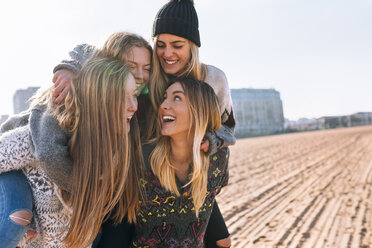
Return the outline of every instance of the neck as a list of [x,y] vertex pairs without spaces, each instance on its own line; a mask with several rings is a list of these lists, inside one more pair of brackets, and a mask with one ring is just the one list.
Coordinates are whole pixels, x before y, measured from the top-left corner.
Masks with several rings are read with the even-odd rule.
[[179,139],[171,138],[171,159],[175,164],[175,166],[180,165],[184,165],[184,164],[188,165],[191,163],[192,159],[192,154],[193,140],[189,138],[188,140],[187,138]]

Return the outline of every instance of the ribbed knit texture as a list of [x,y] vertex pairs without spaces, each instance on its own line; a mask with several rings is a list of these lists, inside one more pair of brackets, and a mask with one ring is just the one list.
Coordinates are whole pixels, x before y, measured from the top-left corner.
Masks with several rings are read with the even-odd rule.
[[179,1],[171,1],[164,5],[158,12],[155,18],[153,25],[153,37],[159,34],[166,33],[171,34],[185,38],[195,43],[199,47],[201,46],[200,37],[198,27],[198,17],[195,9],[193,3],[190,2],[190,0],[181,0]]

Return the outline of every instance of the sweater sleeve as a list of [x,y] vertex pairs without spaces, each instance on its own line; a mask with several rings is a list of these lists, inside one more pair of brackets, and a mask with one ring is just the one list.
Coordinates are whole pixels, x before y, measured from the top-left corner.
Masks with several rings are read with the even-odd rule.
[[3,134],[0,138],[0,173],[2,173],[13,170],[17,170],[21,169],[27,165],[31,163],[35,162],[35,158],[32,153],[31,148],[30,141],[29,130],[28,126],[23,126],[10,131]]
[[213,154],[217,152],[217,149],[225,148],[236,143],[236,139],[234,135],[235,121],[233,113],[233,109],[230,91],[227,79],[225,73],[221,70],[213,66],[207,65],[208,71],[206,82],[211,85],[215,92],[218,98],[221,114],[221,118],[222,124],[220,129],[214,132],[209,131],[205,134],[210,143],[208,154]]
[[71,192],[72,160],[69,151],[69,140],[71,136],[60,127],[58,122],[50,112],[46,106],[38,106],[31,110],[30,121],[30,128],[32,143],[32,148],[35,155],[39,162],[41,167],[52,181],[59,187],[64,190]]
[[229,148],[223,148],[221,149],[220,149],[214,154],[210,156],[210,161],[211,165],[209,173],[209,179],[207,180],[211,180],[212,184],[215,189],[217,194],[220,192],[221,188],[227,185],[228,183],[229,176],[228,165],[230,154]]
[[24,111],[26,112],[21,112],[21,113],[10,116],[5,122],[1,124],[0,129],[0,135],[6,132],[14,129],[18,127],[24,126],[28,124],[28,121],[30,113],[29,111]]
[[56,66],[53,71],[54,74],[57,70],[66,69],[72,70],[76,75],[81,69],[82,65],[86,62],[88,58],[90,58],[96,49],[94,46],[86,44],[82,44],[78,45],[71,51],[69,53],[70,58],[61,61],[61,63]]

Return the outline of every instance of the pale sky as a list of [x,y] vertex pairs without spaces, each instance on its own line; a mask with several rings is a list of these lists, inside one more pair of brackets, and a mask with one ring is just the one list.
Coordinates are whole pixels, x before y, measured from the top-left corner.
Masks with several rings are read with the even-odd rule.
[[[372,111],[372,0],[194,0],[199,19],[199,27],[202,45],[200,49],[202,62],[217,66],[225,72],[231,88],[274,88],[280,92],[284,110],[284,117],[294,120],[303,117],[313,118],[328,115],[345,115],[363,111]],[[151,42],[151,32],[153,20],[159,8],[168,1],[164,0],[35,0],[13,0],[2,2],[0,10],[0,85],[0,115],[13,113],[13,94],[17,89],[38,86],[46,87],[51,84],[53,67],[61,60],[67,58],[67,54],[76,44],[85,43],[100,46],[111,33],[119,31],[128,31],[140,34],[147,40]]]

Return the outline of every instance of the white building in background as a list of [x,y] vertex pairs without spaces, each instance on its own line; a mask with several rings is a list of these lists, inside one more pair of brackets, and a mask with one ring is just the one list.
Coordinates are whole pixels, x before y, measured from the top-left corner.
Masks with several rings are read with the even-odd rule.
[[236,123],[235,133],[236,137],[244,137],[266,135],[274,134],[283,132],[284,126],[284,119],[282,102],[280,98],[280,93],[273,89],[231,89],[231,93],[233,104]]
[[20,89],[15,92],[13,96],[13,106],[14,114],[16,114],[28,109],[29,105],[29,101],[28,101],[36,92],[39,88],[40,87],[29,87],[26,89]]

